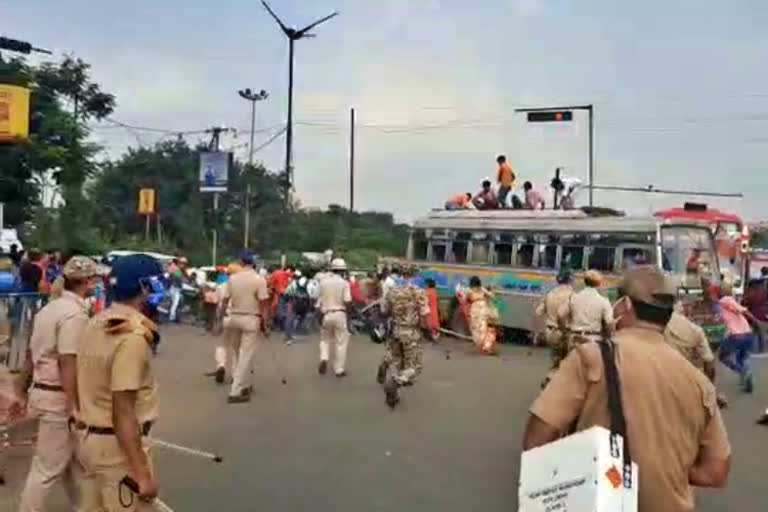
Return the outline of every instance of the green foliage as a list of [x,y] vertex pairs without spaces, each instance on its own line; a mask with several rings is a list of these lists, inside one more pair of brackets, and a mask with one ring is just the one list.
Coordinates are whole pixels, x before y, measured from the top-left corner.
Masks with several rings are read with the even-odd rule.
[[[24,86],[31,89],[30,110],[30,138],[20,143],[0,146],[0,201],[6,202],[6,222],[10,225],[18,225],[32,217],[33,212],[38,212],[41,187],[50,171],[60,189],[64,204],[59,215],[46,219],[35,216],[36,220],[41,222],[54,221],[59,227],[50,231],[56,236],[61,236],[67,247],[80,247],[86,242],[81,226],[87,223],[87,205],[82,194],[83,185],[96,169],[94,157],[99,147],[85,141],[88,136],[87,119],[102,119],[113,111],[115,104],[114,96],[101,91],[98,85],[89,81],[89,65],[78,59],[67,57],[60,63],[45,63],[37,67],[28,65],[23,59],[0,60],[0,82]],[[72,103],[72,112],[67,109],[68,103]]]
[[[336,205],[331,205],[327,211],[311,210],[288,210],[282,198],[283,176],[269,172],[261,165],[249,166],[236,162],[230,172],[229,192],[221,194],[218,214],[213,216],[212,195],[198,192],[198,150],[191,148],[182,140],[161,142],[150,148],[131,149],[117,161],[105,164],[87,192],[93,209],[98,212],[94,221],[108,243],[115,247],[137,249],[126,237],[131,236],[134,241],[143,237],[145,219],[137,214],[138,189],[145,187],[155,188],[157,196],[157,214],[160,220],[163,242],[161,249],[165,252],[185,252],[196,264],[210,263],[213,225],[218,222],[220,262],[235,258],[243,246],[245,194],[249,183],[251,187],[251,245],[266,261],[278,262],[281,253],[287,253],[289,262],[301,264],[300,252],[322,252],[329,249],[349,257],[360,267],[371,267],[379,255],[404,254],[408,228],[395,225],[391,214],[370,212],[352,213]],[[152,239],[157,240],[156,217],[151,232]]]

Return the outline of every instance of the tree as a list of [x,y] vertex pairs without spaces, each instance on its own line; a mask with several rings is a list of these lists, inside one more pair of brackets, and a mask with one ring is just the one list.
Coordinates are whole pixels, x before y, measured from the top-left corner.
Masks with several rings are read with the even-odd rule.
[[[89,80],[89,65],[78,59],[67,57],[59,64],[46,63],[36,67],[28,65],[23,59],[15,58],[5,62],[0,56],[0,81],[29,87],[31,91],[30,116],[31,137],[19,144],[0,146],[0,198],[8,203],[6,219],[10,225],[18,225],[36,213],[38,224],[45,213],[39,209],[40,186],[50,171],[61,191],[65,204],[56,221],[57,227],[54,231],[58,236],[57,244],[82,247],[82,226],[88,222],[82,193],[84,184],[96,169],[94,157],[99,148],[87,142],[88,132],[86,122],[91,119],[102,119],[114,111],[115,98]],[[66,110],[68,102],[73,104],[72,113]]]

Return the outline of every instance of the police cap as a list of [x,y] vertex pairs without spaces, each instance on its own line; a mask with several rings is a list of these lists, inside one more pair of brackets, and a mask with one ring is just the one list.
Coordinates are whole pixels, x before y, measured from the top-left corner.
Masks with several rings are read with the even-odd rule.
[[159,275],[163,273],[162,268],[156,259],[150,256],[143,254],[135,254],[119,258],[113,263],[109,281],[116,300],[125,300],[130,299],[140,294],[144,285],[150,277]]

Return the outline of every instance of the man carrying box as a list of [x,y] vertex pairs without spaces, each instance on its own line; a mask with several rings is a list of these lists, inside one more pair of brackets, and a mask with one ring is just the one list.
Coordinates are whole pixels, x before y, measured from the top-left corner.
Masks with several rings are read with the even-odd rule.
[[[726,483],[730,467],[730,449],[724,425],[717,405],[714,387],[705,375],[688,362],[679,352],[665,342],[663,332],[672,313],[675,295],[668,289],[661,271],[649,266],[641,266],[628,270],[618,290],[624,306],[614,339],[614,351],[630,446],[638,447],[633,454],[639,469],[638,512],[689,512],[695,509],[692,486],[721,487]],[[607,387],[599,342],[591,341],[578,346],[565,358],[547,386],[532,405],[523,443],[525,451],[553,441],[574,430],[581,431],[595,426],[610,427]]]

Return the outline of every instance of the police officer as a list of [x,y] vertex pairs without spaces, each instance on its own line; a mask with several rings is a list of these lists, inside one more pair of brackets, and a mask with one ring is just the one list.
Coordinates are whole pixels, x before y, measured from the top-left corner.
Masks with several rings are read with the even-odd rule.
[[572,336],[571,346],[590,340],[599,340],[603,333],[610,332],[613,328],[614,320],[612,307],[609,300],[600,293],[598,289],[602,281],[602,275],[597,270],[589,270],[584,275],[585,287],[565,301],[558,311],[559,324],[566,327]]
[[349,339],[349,332],[347,322],[347,309],[352,300],[349,282],[343,278],[347,270],[346,262],[341,258],[336,258],[331,261],[330,268],[331,272],[325,275],[319,284],[317,307],[322,315],[321,327],[319,374],[326,374],[330,354],[330,345],[332,341],[335,345],[334,372],[337,377],[346,377],[345,367],[347,350]]
[[544,339],[548,347],[552,350],[553,368],[556,368],[559,363],[567,354],[567,338],[558,324],[558,313],[561,307],[568,302],[574,292],[572,285],[572,276],[569,270],[562,270],[557,278],[558,285],[548,292],[536,309],[536,314],[541,317],[545,317],[546,323],[544,335]]
[[[411,385],[422,370],[422,353],[420,342],[422,334],[421,327],[426,325],[426,320],[430,310],[426,292],[408,280],[414,275],[413,268],[403,268],[400,273],[406,282],[395,287],[389,291],[383,303],[383,311],[391,316],[392,324],[392,332],[387,341],[384,359],[379,367],[377,379],[384,384],[386,403],[393,409],[399,401],[398,387]],[[386,374],[391,370],[390,375]]]
[[[663,333],[672,313],[675,295],[659,269],[649,266],[641,266],[627,271],[618,291],[627,307],[609,353],[616,366],[628,437],[633,459],[641,469],[638,512],[667,512],[690,511],[695,509],[692,486],[719,487],[726,483],[730,465],[730,448],[711,382],[665,341]],[[554,441],[573,428],[580,431],[596,426],[609,427],[611,422],[603,357],[599,342],[590,341],[575,347],[563,361],[550,382],[532,405],[522,447],[526,450]]]
[[58,481],[62,481],[75,509],[79,506],[79,489],[82,469],[75,456],[76,439],[68,427],[69,418],[78,416],[76,368],[76,356],[79,344],[88,321],[88,312],[85,300],[99,283],[105,269],[89,258],[77,255],[68,261],[62,272],[63,287],[59,298],[52,300],[36,315],[30,342],[33,365],[33,382],[29,395],[29,415],[39,417],[39,429],[35,453],[21,498],[20,512],[37,512],[43,510],[46,499],[52,488]]
[[[150,292],[149,278],[163,273],[158,261],[146,255],[137,254],[120,258],[114,262],[110,276],[110,285],[114,301],[111,306],[90,320],[82,337],[77,354],[77,378],[80,415],[77,427],[80,438],[79,453],[86,472],[82,487],[84,512],[149,510],[148,502],[157,495],[158,489],[145,439],[158,416],[157,386],[151,364],[152,356],[150,345],[159,336],[155,325],[140,312]],[[121,481],[128,475],[138,484],[138,500]]]
[[[223,325],[228,346],[228,363],[231,359],[233,371],[233,379],[227,403],[242,403],[250,401],[250,395],[252,391],[252,378],[253,360],[258,344],[263,343],[265,335],[268,331],[270,307],[269,294],[266,279],[255,271],[252,252],[244,251],[241,257],[242,270],[230,276],[224,288],[224,297],[220,307],[227,313],[223,320]],[[217,382],[223,381],[223,368],[217,370]]]

